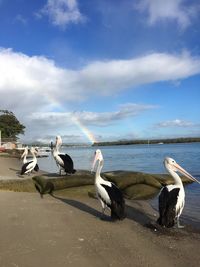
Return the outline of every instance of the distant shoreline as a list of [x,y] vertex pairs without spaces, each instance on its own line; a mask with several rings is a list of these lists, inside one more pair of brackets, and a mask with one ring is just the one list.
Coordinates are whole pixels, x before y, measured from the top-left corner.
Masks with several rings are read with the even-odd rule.
[[93,144],[92,146],[105,146],[122,145],[132,145],[145,144],[149,145],[150,144],[160,144],[158,145],[166,144],[170,144],[185,143],[189,143],[200,142],[200,137],[197,137],[193,138],[184,138],[160,139],[156,139],[150,140],[146,139],[136,140],[122,140],[106,142],[98,142]]
[[[191,143],[200,142],[200,137],[196,137],[190,138],[192,137],[184,138],[180,138],[176,138],[156,139],[148,139],[128,140],[118,140],[114,141],[96,142],[92,144],[84,143],[75,144],[77,143],[64,143],[63,142],[62,147],[83,147],[104,146],[123,145],[132,145],[147,144],[145,145],[154,144],[166,144],[185,143]],[[27,144],[25,145],[29,145],[41,147],[50,147],[49,144],[43,143],[30,143],[32,144]]]

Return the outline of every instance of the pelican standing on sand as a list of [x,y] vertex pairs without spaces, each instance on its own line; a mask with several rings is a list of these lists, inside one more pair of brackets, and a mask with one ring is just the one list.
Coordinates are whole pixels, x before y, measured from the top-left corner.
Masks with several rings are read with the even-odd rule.
[[26,174],[28,174],[34,170],[37,171],[39,170],[39,167],[37,163],[37,157],[36,159],[37,150],[36,152],[35,148],[31,147],[30,151],[33,157],[34,158],[30,161],[24,164],[23,165],[21,171],[21,175]]
[[185,227],[180,225],[179,218],[183,210],[185,202],[185,193],[183,185],[181,179],[177,173],[178,172],[182,174],[187,177],[193,181],[200,183],[198,180],[197,180],[179,165],[178,165],[174,159],[167,157],[166,157],[164,161],[164,163],[165,167],[174,180],[174,184],[165,186],[161,191],[159,197],[159,217],[157,221],[161,226],[166,227],[173,227],[176,223],[179,229]]
[[103,166],[103,161],[104,163],[103,156],[101,150],[97,149],[95,153],[95,156],[92,168],[92,172],[93,171],[98,160],[98,164],[95,176],[95,186],[97,197],[99,200],[101,204],[102,208],[102,215],[104,215],[105,210],[107,207],[110,208],[111,212],[111,216],[112,220],[121,220],[125,218],[125,202],[122,193],[117,186],[112,183],[113,182],[106,181],[100,176],[101,170]]
[[59,168],[59,173],[61,176],[61,172],[63,169],[66,173],[67,174],[73,174],[77,171],[74,168],[73,160],[71,158],[68,154],[62,154],[59,152],[59,148],[60,148],[62,144],[62,140],[60,136],[56,136],[56,144],[54,149],[53,150],[53,156],[55,160],[57,165]]

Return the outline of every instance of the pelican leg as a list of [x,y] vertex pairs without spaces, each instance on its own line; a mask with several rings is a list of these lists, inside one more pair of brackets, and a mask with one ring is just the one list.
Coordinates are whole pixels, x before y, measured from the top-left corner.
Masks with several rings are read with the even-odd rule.
[[102,208],[102,214],[101,218],[102,220],[105,216],[105,212],[106,206],[102,200],[100,199],[101,204]]
[[106,206],[102,207],[102,214],[104,217],[105,211],[105,207]]
[[177,227],[180,229],[184,228],[186,226],[181,225],[179,220],[179,216],[177,219]]

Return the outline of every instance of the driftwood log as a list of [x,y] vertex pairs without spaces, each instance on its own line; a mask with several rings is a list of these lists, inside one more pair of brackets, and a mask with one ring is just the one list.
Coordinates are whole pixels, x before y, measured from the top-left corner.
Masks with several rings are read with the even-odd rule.
[[[69,194],[73,192],[75,194],[83,194],[87,193],[89,196],[93,197],[95,196],[94,187],[94,174],[88,171],[80,170],[74,174],[69,176],[59,176],[56,174],[44,174],[37,176],[37,175],[32,178],[0,180],[0,189],[5,190],[25,192],[34,192],[37,190],[41,195],[50,193],[61,192],[61,190],[63,194]],[[169,175],[163,174],[153,174],[137,172],[125,171],[113,171],[109,172],[102,173],[102,177],[116,184],[122,191],[125,197],[129,199],[148,199],[153,197],[158,194],[162,186],[173,183],[173,179]],[[182,176],[182,180],[184,184],[190,183],[190,180]]]

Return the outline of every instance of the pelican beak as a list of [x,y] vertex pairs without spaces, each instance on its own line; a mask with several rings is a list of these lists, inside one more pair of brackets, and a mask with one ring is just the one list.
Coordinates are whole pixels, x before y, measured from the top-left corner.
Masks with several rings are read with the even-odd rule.
[[98,159],[98,155],[95,151],[95,155],[94,159],[91,170],[91,173],[95,172],[94,171],[95,166]]
[[62,144],[62,139],[60,137],[56,137],[56,144],[59,146],[63,145]]
[[200,181],[199,181],[194,177],[190,174],[178,164],[177,163],[173,163],[173,167],[175,167],[175,169],[183,175],[188,178],[194,182],[196,182],[200,184]]

